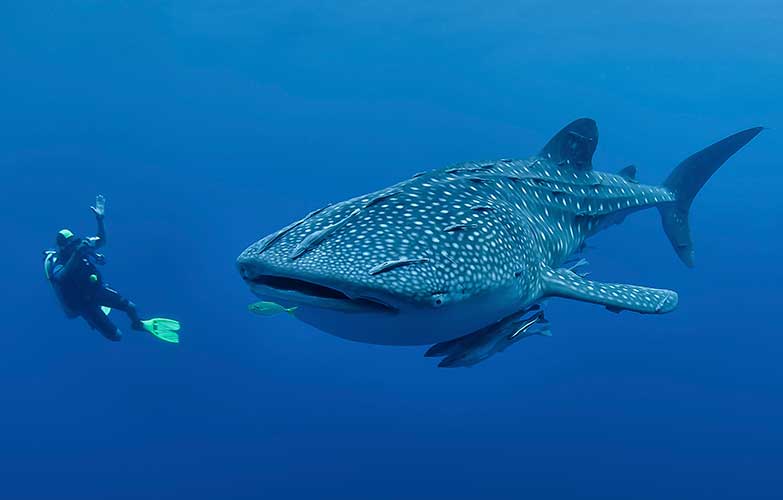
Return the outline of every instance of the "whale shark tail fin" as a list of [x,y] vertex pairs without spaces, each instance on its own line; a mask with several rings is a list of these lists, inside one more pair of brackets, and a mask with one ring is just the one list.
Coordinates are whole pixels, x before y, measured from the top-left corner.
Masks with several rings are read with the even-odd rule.
[[730,157],[762,131],[764,127],[755,127],[737,133],[723,139],[692,155],[683,161],[675,168],[664,182],[663,186],[675,194],[676,202],[659,205],[664,230],[680,259],[689,267],[694,267],[694,255],[689,224],[689,210],[695,196],[708,180],[718,169]]

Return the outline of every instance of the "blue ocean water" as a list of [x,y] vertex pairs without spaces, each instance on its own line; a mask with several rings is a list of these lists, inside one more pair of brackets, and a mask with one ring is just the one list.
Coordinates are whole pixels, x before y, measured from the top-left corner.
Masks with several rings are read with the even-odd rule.
[[[783,456],[783,341],[778,317],[781,306],[780,126],[783,121],[783,7],[773,1],[433,2],[289,2],[192,0],[167,2],[27,1],[0,5],[0,169],[3,173],[0,215],[4,235],[1,351],[0,496],[11,499],[264,499],[781,498]],[[638,214],[594,239],[589,257],[594,278],[672,288],[680,293],[680,309],[666,316],[614,315],[597,306],[554,300],[547,310],[555,336],[531,338],[473,369],[438,370],[421,348],[394,348],[346,342],[286,317],[260,318],[245,311],[254,299],[237,275],[233,260],[248,244],[315,208],[394,183],[416,172],[465,160],[529,156],[565,124],[581,115],[596,118],[601,134],[595,168],[610,171],[636,163],[642,182],[659,183],[680,160],[730,133],[759,124],[770,127],[723,167],[700,194],[691,212],[698,266],[688,271],[671,250],[654,211]],[[107,280],[138,303],[143,314],[177,317],[184,323],[183,343],[173,346],[133,332],[116,345],[77,321],[65,320],[42,274],[41,254],[62,226],[87,234],[95,229],[89,206],[98,192],[107,196]]]

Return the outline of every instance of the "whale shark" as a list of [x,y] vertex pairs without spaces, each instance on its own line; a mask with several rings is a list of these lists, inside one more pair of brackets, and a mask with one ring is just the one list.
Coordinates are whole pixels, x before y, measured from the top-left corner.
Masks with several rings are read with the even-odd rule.
[[582,117],[564,127],[530,158],[467,162],[418,174],[393,186],[321,208],[249,245],[237,258],[238,271],[255,296],[296,310],[296,318],[324,332],[358,342],[388,345],[432,345],[425,355],[442,358],[439,367],[472,366],[533,335],[549,335],[550,329],[542,304],[555,297],[598,304],[613,312],[628,311],[645,314],[662,314],[675,310],[679,298],[675,291],[631,284],[609,283],[588,279],[580,256],[590,236],[624,221],[633,212],[655,207],[660,213],[663,229],[677,255],[688,268],[695,264],[689,221],[690,207],[697,193],[723,163],[764,129],[758,126],[733,134],[683,160],[659,186],[639,183],[634,165],[611,174],[593,169],[593,155],[599,142],[596,121]]

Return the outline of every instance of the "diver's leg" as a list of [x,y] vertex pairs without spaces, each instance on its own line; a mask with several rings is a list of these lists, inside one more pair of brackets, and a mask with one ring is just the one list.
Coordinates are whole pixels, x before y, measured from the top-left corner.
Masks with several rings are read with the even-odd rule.
[[103,286],[96,295],[95,300],[101,305],[125,312],[131,321],[133,330],[143,330],[141,320],[137,312],[135,304],[129,300],[123,297],[116,291],[107,286]]
[[99,331],[106,339],[113,341],[121,341],[121,332],[103,312],[98,304],[88,306],[81,313],[82,317],[86,320],[91,327]]

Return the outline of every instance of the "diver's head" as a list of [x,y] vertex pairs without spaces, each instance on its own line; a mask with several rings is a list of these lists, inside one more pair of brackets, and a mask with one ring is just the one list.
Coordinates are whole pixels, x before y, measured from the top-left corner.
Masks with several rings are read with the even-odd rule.
[[57,233],[56,240],[57,245],[60,250],[66,249],[71,246],[75,242],[79,240],[76,237],[73,232],[68,229],[62,229]]

